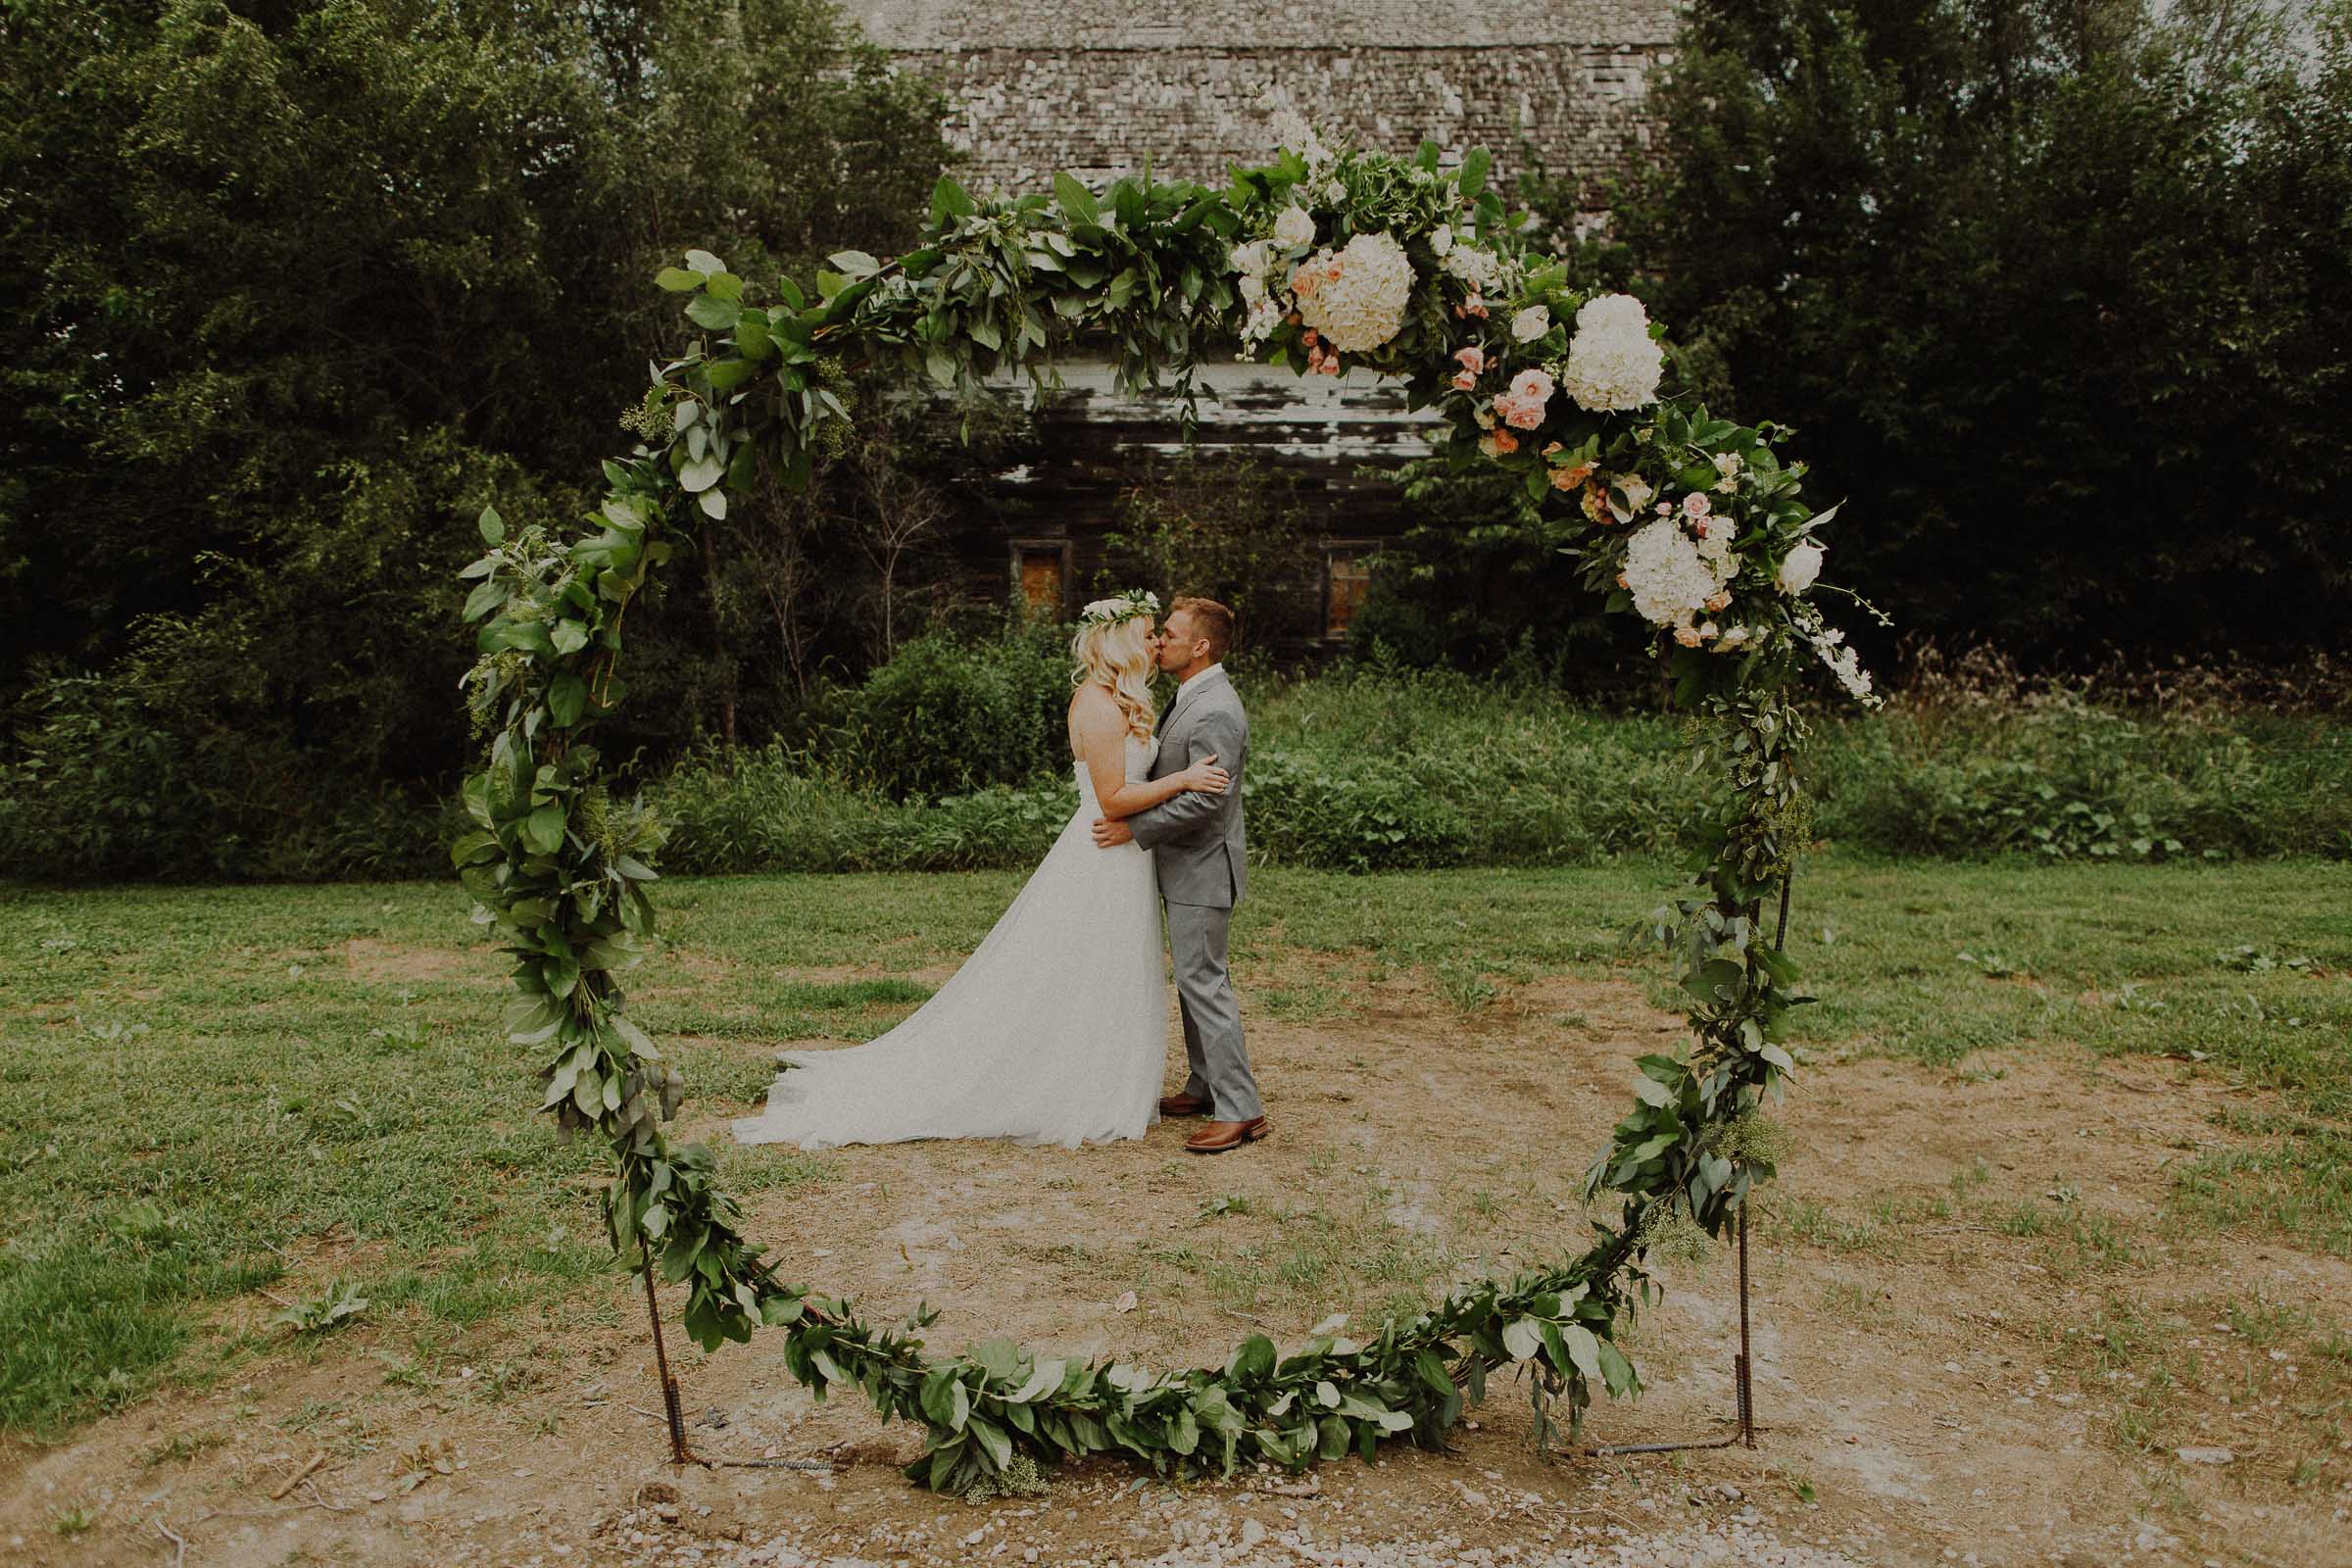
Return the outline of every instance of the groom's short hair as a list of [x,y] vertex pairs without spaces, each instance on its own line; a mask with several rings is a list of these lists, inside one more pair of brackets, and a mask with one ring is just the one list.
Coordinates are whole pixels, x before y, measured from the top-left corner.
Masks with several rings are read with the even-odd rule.
[[1208,642],[1210,659],[1221,662],[1232,645],[1235,622],[1233,612],[1221,603],[1202,597],[1179,596],[1172,601],[1169,612],[1185,612],[1190,614],[1195,638]]

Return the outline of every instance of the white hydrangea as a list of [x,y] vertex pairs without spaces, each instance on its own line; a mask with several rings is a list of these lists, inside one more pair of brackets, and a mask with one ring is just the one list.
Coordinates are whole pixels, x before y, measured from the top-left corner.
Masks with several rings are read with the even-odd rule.
[[1494,291],[1500,283],[1502,268],[1500,259],[1493,252],[1457,240],[1444,254],[1444,267],[1450,273],[1483,292]]
[[1300,289],[1297,303],[1302,322],[1325,336],[1335,350],[1356,354],[1374,349],[1394,338],[1402,325],[1414,277],[1403,249],[1389,232],[1356,235],[1336,257],[1327,249],[1319,252],[1304,265],[1318,273],[1311,289]]
[[1646,313],[1638,298],[1620,294],[1602,294],[1587,302],[1578,312],[1576,331],[1560,382],[1579,406],[1591,412],[1628,411],[1654,403],[1663,366],[1662,349],[1648,336]]
[[1276,220],[1273,229],[1274,240],[1282,247],[1294,249],[1311,244],[1315,237],[1315,226],[1311,216],[1302,208],[1294,205],[1286,207]]
[[1731,575],[1702,558],[1697,546],[1672,517],[1659,517],[1632,533],[1624,576],[1638,612],[1654,625],[1665,627],[1689,625]]
[[1246,277],[1254,275],[1262,277],[1271,265],[1269,242],[1261,239],[1250,241],[1234,247],[1230,254],[1231,269]]

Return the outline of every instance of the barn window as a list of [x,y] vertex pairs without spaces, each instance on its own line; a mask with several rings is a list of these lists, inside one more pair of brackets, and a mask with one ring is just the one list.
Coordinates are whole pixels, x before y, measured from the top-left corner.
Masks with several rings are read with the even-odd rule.
[[1019,603],[1030,616],[1044,620],[1060,620],[1064,615],[1067,556],[1067,543],[1059,541],[1015,542],[1012,547],[1014,587]]
[[1329,546],[1325,554],[1325,636],[1336,639],[1345,637],[1369,586],[1373,552],[1369,546],[1357,544]]

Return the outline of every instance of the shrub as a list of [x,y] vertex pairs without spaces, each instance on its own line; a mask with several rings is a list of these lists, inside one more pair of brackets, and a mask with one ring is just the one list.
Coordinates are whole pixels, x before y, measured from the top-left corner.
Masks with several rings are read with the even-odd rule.
[[441,847],[453,834],[456,802],[419,803],[390,785],[351,789],[342,773],[307,759],[279,738],[212,727],[192,731],[117,680],[85,675],[43,679],[26,694],[9,752],[0,756],[0,862],[12,876],[59,882],[128,878],[298,880],[429,874],[447,865]]
[[1017,626],[985,643],[961,643],[939,633],[907,642],[858,687],[833,739],[832,771],[897,800],[956,796],[996,784],[1017,784],[1067,766],[1065,715],[1070,689],[1066,629]]

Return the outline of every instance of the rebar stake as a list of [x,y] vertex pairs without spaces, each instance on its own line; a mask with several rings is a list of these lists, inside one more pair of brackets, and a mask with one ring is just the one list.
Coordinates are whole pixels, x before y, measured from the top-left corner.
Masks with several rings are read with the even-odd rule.
[[650,1250],[642,1235],[640,1241],[642,1270],[653,1341],[672,1451],[672,1462],[681,1465],[700,1462],[689,1449],[683,1425],[679,1386],[667,1363]]
[[1749,1318],[1749,1284],[1746,1200],[1742,1198],[1738,1218],[1739,1287],[1740,1348],[1736,1368],[1737,1400],[1740,1439],[1744,1446],[1752,1449],[1757,1446],[1753,1420],[1752,1364]]

